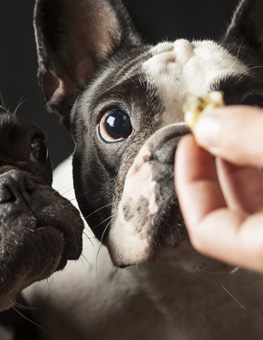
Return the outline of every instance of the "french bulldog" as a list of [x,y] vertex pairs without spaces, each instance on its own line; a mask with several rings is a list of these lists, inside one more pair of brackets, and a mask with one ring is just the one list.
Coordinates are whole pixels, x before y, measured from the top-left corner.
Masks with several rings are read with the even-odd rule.
[[[39,64],[38,75],[44,102],[48,110],[57,113],[74,138],[73,171],[75,193],[81,212],[98,241],[86,242],[84,251],[88,264],[79,263],[68,267],[68,273],[57,274],[50,288],[51,300],[37,320],[49,326],[51,339],[161,339],[200,340],[223,339],[263,339],[263,303],[262,276],[218,262],[200,255],[191,246],[180,210],[174,185],[174,157],[179,139],[189,131],[184,123],[183,106],[188,96],[203,96],[209,91],[223,91],[226,105],[237,104],[263,106],[263,0],[241,0],[225,35],[220,42],[177,40],[173,42],[163,42],[154,46],[144,45],[120,0],[37,0],[34,18]],[[42,290],[37,287],[30,294],[41,299]],[[66,169],[59,168],[60,178]],[[74,274],[74,279],[67,283]]]
[[[36,126],[20,119],[15,114],[9,113],[4,107],[2,102],[0,104],[0,236],[0,338],[3,339],[3,327],[7,326],[13,334],[16,323],[14,316],[19,317],[19,312],[12,310],[3,312],[16,304],[16,297],[25,287],[38,280],[46,279],[54,272],[64,268],[68,260],[77,260],[82,252],[82,233],[84,226],[78,210],[67,200],[51,188],[52,178],[52,166],[43,132]],[[19,303],[24,305],[22,298],[19,296]],[[20,314],[27,314],[23,310]]]

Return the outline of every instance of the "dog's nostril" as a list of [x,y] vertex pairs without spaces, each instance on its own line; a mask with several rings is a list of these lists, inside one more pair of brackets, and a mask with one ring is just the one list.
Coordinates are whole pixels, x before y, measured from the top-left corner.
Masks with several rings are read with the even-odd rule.
[[13,195],[6,186],[2,185],[0,187],[0,203],[4,203],[10,201],[14,199]]
[[155,155],[159,162],[164,163],[173,163],[174,161],[174,155],[180,138],[174,138],[167,141],[155,150]]
[[14,202],[22,198],[27,200],[31,196],[37,185],[36,184],[32,179],[25,175],[20,173],[13,173],[10,175],[4,176],[4,177],[0,183],[0,203]]
[[36,188],[36,183],[34,181],[27,177],[24,178],[24,183],[25,189],[29,194],[33,192],[32,191]]
[[120,269],[124,269],[132,265],[125,264],[121,264],[123,265],[118,265],[119,270]]

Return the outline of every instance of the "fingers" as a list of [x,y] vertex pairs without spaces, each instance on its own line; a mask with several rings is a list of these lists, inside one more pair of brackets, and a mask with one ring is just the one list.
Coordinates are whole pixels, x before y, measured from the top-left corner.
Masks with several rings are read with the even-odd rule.
[[[195,249],[204,255],[209,256],[230,264],[243,267],[252,270],[263,272],[263,213],[256,213],[253,215],[244,214],[240,213],[239,209],[233,210],[226,206],[225,200],[218,181],[213,158],[210,154],[197,146],[193,136],[186,136],[180,142],[176,153],[175,176],[176,187],[182,212],[185,220],[191,241]],[[239,184],[250,174],[251,168],[240,168],[232,166],[230,164],[219,161],[218,165],[221,166],[221,181],[226,176],[231,175],[235,178],[232,183],[226,183],[224,189],[224,195],[230,189],[240,190]],[[242,202],[249,193],[250,187],[245,185],[241,190],[243,196],[240,205],[248,207],[250,203]],[[228,200],[238,200],[238,192],[234,198],[228,197]],[[253,192],[255,191],[257,184],[255,180]]]
[[179,143],[176,154],[175,169],[175,183],[181,209],[190,233],[203,218],[212,211],[226,206],[217,178],[214,161],[212,156],[204,150],[198,147],[193,137],[189,135],[183,138]]
[[219,179],[220,185],[224,195],[227,205],[230,210],[238,212],[245,216],[262,211],[263,211],[263,178],[262,174],[258,168],[236,166],[226,161],[217,158],[217,172]]
[[214,211],[209,214],[196,226],[195,231],[191,236],[191,241],[196,250],[205,255],[236,266],[240,266],[247,269],[257,271],[263,273],[263,214],[259,213],[245,218],[234,212],[227,209],[220,209]]
[[263,154],[262,150],[263,138],[263,110],[246,106],[229,106],[227,107],[221,108],[202,114],[198,120],[195,127],[194,132],[195,137],[199,144],[212,153],[238,165],[245,165],[263,167]]
[[198,119],[194,132],[195,137],[200,145],[216,156],[217,172],[212,156],[201,148],[197,147],[193,136],[184,137],[179,144],[176,155],[175,176],[176,187],[182,212],[184,217],[192,244],[199,252],[228,263],[257,271],[263,272],[263,182],[262,175],[258,168],[263,166],[263,154],[260,149],[263,142],[263,111],[255,108],[235,106],[218,109],[205,113]]

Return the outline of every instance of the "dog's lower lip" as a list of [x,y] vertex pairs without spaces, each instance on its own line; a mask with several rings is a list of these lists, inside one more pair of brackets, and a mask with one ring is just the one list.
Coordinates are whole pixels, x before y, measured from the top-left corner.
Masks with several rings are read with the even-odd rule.
[[36,228],[36,230],[43,230],[49,228],[53,228],[57,230],[62,234],[63,234],[63,233],[60,227],[56,225],[50,224],[41,224],[37,223]]
[[41,232],[46,232],[53,229],[53,232],[57,233],[62,237],[61,241],[62,241],[64,245],[63,246],[64,249],[62,253],[61,254],[61,259],[59,264],[56,270],[60,270],[64,268],[67,262],[68,258],[67,254],[67,250],[65,246],[65,236],[61,229],[56,225],[49,224],[43,225],[45,224],[38,225],[37,223],[36,231]]
[[38,225],[40,226],[37,225],[36,229],[39,230],[45,229],[48,228],[54,228],[59,230],[60,232],[60,229],[53,225]]
[[59,226],[50,224],[47,224],[43,225],[45,224],[38,225],[37,223],[36,230],[37,231],[39,232],[44,231],[42,232],[52,229],[58,233],[60,233],[64,240],[65,240],[65,236],[63,232]]

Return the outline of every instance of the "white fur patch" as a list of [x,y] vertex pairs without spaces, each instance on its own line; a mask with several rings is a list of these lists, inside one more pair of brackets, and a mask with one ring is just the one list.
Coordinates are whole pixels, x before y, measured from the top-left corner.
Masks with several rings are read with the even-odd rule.
[[[123,194],[117,210],[116,218],[113,221],[109,236],[109,249],[114,262],[123,264],[138,263],[145,261],[149,257],[150,241],[148,235],[151,221],[151,217],[157,214],[158,210],[155,194],[155,188],[156,182],[152,180],[152,169],[150,164],[144,159],[151,155],[147,146],[143,146],[140,151],[128,172],[126,177]],[[144,209],[141,205],[143,199],[147,204],[147,209]]]
[[143,68],[148,77],[149,81],[154,83],[165,106],[165,112],[163,118],[163,126],[183,120],[183,113],[182,108],[188,96],[203,96],[211,89],[211,85],[216,81],[223,79],[228,76],[247,74],[247,67],[231,55],[223,47],[212,41],[197,41],[191,42],[182,39],[171,42],[160,43],[151,50],[153,56],[143,64]]

